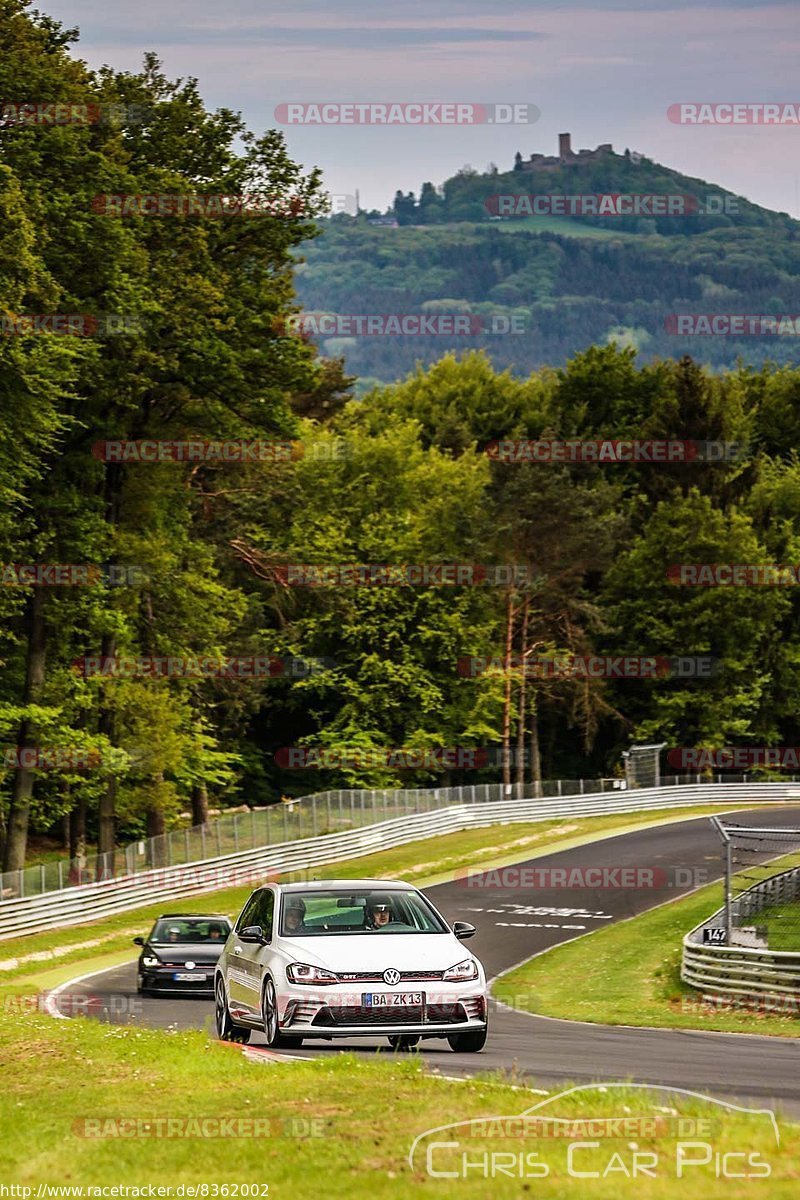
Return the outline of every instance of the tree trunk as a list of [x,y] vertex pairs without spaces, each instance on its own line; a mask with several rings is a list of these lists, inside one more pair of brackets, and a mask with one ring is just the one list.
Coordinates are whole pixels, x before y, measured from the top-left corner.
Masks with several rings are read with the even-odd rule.
[[[28,827],[34,777],[30,769],[19,767],[13,777],[4,858],[4,871],[17,871],[24,867],[27,845]],[[44,681],[47,638],[44,616],[45,599],[42,587],[34,587],[28,610],[28,642],[24,699],[26,705],[36,701]],[[34,728],[32,722],[23,719],[18,729],[17,746],[23,748],[35,748]]]
[[166,840],[166,825],[164,813],[160,807],[147,809],[147,837],[152,840],[150,844],[150,865],[154,867],[164,866],[166,862],[165,844]]
[[[110,776],[100,797],[98,807],[98,842],[97,875],[99,879],[113,877],[115,873],[116,811],[117,780],[115,776]],[[119,463],[109,463],[106,468],[103,484],[103,493],[106,522],[112,529],[119,523],[123,473],[123,466]],[[114,711],[104,703],[105,694],[101,692],[98,722],[98,731],[114,742]],[[115,635],[109,632],[102,637],[101,654],[104,658],[113,658],[116,654],[117,644]]]
[[502,762],[502,780],[505,792],[510,785],[511,781],[510,746],[511,730],[512,682],[511,668],[513,644],[513,631],[514,613],[512,592],[509,590],[507,597],[505,662],[505,689],[503,715],[501,756]]
[[537,707],[533,700],[529,707],[529,727],[530,780],[535,785],[540,785],[542,780]]
[[69,816],[70,883],[82,883],[86,866],[86,800],[82,788],[76,803]]
[[[70,841],[70,815],[67,811],[60,819],[58,823],[59,835],[61,845],[61,849],[68,850]],[[65,797],[69,794],[68,784],[65,788]]]
[[516,752],[517,756],[516,771],[516,782],[519,786],[521,799],[525,781],[525,733],[527,666],[529,609],[529,598],[526,594],[524,599],[521,638],[521,674],[519,688],[517,739]]
[[[105,787],[100,796],[98,807],[98,845],[97,878],[113,878],[115,871],[115,843],[116,839],[115,816],[117,781],[115,776],[109,776]],[[104,703],[102,696],[97,730],[114,742],[114,714],[112,709]],[[116,656],[116,637],[112,634],[107,634],[102,639],[101,654],[104,658]]]
[[192,815],[192,826],[198,826],[208,823],[208,810],[209,806],[207,788],[205,783],[198,783],[193,786],[191,793]]

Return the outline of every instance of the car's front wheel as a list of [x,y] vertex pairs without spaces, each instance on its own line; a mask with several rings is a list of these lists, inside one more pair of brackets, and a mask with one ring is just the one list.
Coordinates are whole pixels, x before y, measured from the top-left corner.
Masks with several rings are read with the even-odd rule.
[[419,1036],[411,1035],[392,1035],[388,1037],[389,1043],[393,1050],[400,1052],[409,1050],[416,1046],[420,1040]]
[[447,1039],[452,1051],[463,1053],[476,1053],[481,1051],[485,1045],[488,1033],[488,1026],[473,1032],[452,1034]]
[[272,979],[268,978],[264,986],[262,1001],[262,1016],[265,1034],[268,1046],[274,1049],[284,1048],[285,1049],[296,1048],[302,1045],[302,1038],[282,1033],[279,1028],[278,1021],[278,1008],[277,997],[274,983]]
[[217,1036],[220,1040],[240,1044],[247,1044],[250,1039],[250,1030],[234,1023],[229,1013],[223,980],[220,976],[215,983],[215,1028]]

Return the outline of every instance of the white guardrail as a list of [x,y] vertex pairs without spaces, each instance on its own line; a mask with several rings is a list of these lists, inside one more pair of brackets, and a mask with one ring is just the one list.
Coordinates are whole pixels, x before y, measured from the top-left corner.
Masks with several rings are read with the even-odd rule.
[[[768,1001],[775,1010],[800,1014],[800,952],[771,950],[765,947],[751,947],[743,945],[703,944],[703,931],[708,928],[726,928],[726,910],[724,906],[689,932],[683,939],[681,979],[712,999],[734,999],[763,1002]],[[760,882],[744,892],[733,902],[738,926],[751,918],[757,921],[758,913],[769,905],[797,901],[800,891],[800,868],[792,868]]]
[[529,822],[711,804],[729,807],[800,799],[800,784],[784,783],[757,783],[687,784],[549,798],[536,798],[459,804],[373,823],[360,828],[260,847],[188,864],[162,867],[97,882],[77,885],[41,895],[0,901],[0,940],[57,927],[77,925],[151,904],[228,887],[258,884],[277,872],[307,869],[337,861],[348,860],[433,836],[500,823]]

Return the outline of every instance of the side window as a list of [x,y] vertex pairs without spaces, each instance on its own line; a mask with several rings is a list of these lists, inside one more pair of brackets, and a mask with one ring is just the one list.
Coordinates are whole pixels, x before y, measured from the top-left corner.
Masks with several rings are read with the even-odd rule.
[[256,916],[256,911],[258,907],[262,894],[261,892],[255,892],[247,902],[236,924],[236,930],[239,931],[249,926],[259,923]]
[[274,894],[271,889],[266,888],[260,893],[258,899],[258,906],[256,915],[252,923],[257,924],[261,926],[268,940],[272,940],[273,928],[274,906]]

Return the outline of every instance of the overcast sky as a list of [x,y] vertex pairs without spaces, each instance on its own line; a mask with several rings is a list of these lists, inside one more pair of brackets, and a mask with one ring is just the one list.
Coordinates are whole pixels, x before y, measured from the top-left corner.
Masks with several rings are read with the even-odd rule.
[[769,207],[798,215],[798,126],[690,127],[671,124],[665,114],[670,104],[682,101],[800,102],[800,0],[760,3],[756,0],[552,0],[376,0],[134,0],[37,0],[37,7],[82,31],[75,52],[92,65],[137,70],[145,50],[157,51],[169,76],[195,75],[208,105],[240,109],[253,130],[275,126],[274,108],[284,102],[365,101],[455,101],[529,103],[542,110],[538,124],[525,127],[289,127],[286,131],[290,153],[305,166],[320,165],[331,192],[360,193],[362,206],[384,208],[398,187],[417,192],[424,179],[439,183],[467,163],[482,171],[491,160],[508,169],[516,151],[555,153],[558,132],[572,131],[574,149],[611,141],[617,151],[629,147],[689,174],[710,180]]

